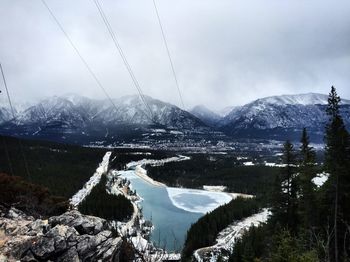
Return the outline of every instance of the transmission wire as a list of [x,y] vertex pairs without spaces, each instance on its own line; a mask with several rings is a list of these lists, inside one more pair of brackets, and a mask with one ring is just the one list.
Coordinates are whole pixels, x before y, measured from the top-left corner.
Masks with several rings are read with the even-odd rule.
[[41,0],[41,1],[48,11],[51,16],[70,44],[88,71],[105,95],[117,112],[118,109],[110,96],[90,66],[84,58],[77,47],[74,43],[57,18],[53,12],[47,4],[45,0]]
[[178,80],[173,62],[169,48],[165,34],[162,23],[160,17],[158,9],[156,4],[156,0],[153,0],[153,6],[154,4],[155,11],[160,28],[163,40],[167,53],[168,58],[170,63],[171,68],[174,79],[177,89],[178,93],[183,109],[185,109],[185,107],[182,95],[181,90],[179,86]]
[[141,100],[144,104],[148,110],[150,114],[148,117],[152,120],[151,121],[156,123],[151,109],[143,93],[139,83],[131,67],[119,42],[116,34],[112,28],[108,18],[105,13],[101,5],[98,0],[93,0],[104,23],[107,29],[107,30],[111,37],[114,44],[117,49],[130,76],[132,80],[134,85],[138,92]]
[[[16,117],[12,102],[10,94],[8,88],[5,76],[2,66],[0,62],[0,69],[2,76],[3,81],[7,95],[8,100],[11,110],[14,121],[16,121]],[[30,174],[27,160],[25,155],[23,146],[21,140],[22,139],[17,139],[18,141],[22,157],[24,161],[25,169],[28,179],[29,181],[30,179]],[[10,168],[12,169],[12,164]],[[13,173],[13,170],[12,171]]]

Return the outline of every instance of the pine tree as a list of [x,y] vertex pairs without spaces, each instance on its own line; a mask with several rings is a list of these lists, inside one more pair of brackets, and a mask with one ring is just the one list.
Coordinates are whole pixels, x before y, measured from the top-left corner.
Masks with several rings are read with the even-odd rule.
[[272,199],[272,212],[273,214],[272,219],[273,223],[280,223],[282,227],[288,227],[294,234],[297,230],[298,220],[297,193],[297,185],[295,176],[296,160],[293,145],[288,141],[284,144],[283,153],[283,162],[285,166],[281,175],[276,177],[273,188]]
[[334,261],[340,261],[341,257],[345,250],[344,250],[343,246],[345,226],[340,223],[349,222],[348,206],[349,204],[349,159],[349,136],[340,113],[340,98],[337,94],[336,90],[332,85],[328,100],[327,113],[329,117],[329,122],[326,127],[326,137],[325,166],[330,175],[327,185],[327,194],[328,202],[331,207],[332,225],[334,232],[333,251],[334,249]]
[[300,150],[300,154],[301,158],[299,164],[299,174],[298,179],[300,188],[299,189],[299,204],[300,216],[304,227],[308,230],[316,226],[317,222],[317,203],[315,193],[315,184],[311,181],[316,175],[316,167],[315,165],[316,157],[314,149],[310,146],[309,137],[307,133],[306,128],[304,128],[302,134]]

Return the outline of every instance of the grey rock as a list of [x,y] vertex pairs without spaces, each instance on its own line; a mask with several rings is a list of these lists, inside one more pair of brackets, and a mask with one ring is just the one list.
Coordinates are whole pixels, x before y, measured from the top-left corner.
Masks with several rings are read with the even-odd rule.
[[44,260],[48,259],[48,258],[54,254],[55,250],[55,239],[47,237],[41,237],[36,243],[35,242],[31,248],[31,251],[34,255],[35,257],[39,257]]
[[0,247],[0,253],[4,252],[4,255],[23,261],[118,261],[122,240],[120,237],[114,237],[105,220],[97,217],[86,216],[77,211],[70,211],[58,216],[52,217],[48,220],[33,220],[29,221],[25,214],[12,209],[7,212],[2,212],[0,218],[0,229],[9,229],[6,236],[11,237],[13,241],[8,241],[8,247]]
[[72,248],[70,249],[60,257],[57,260],[57,262],[77,262],[81,261],[81,260],[77,251],[75,248]]
[[49,220],[49,224],[53,225],[60,224],[69,226],[73,227],[81,234],[96,234],[101,231],[108,228],[106,221],[106,220],[97,217],[89,216],[82,216],[80,212],[74,210],[66,213],[64,215],[52,217]]

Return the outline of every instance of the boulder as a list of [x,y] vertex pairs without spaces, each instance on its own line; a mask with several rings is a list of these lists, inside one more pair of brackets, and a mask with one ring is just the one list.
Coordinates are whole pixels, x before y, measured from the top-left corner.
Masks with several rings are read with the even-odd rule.
[[53,225],[60,224],[61,224],[73,227],[81,234],[96,234],[101,231],[108,228],[106,220],[96,217],[83,215],[79,212],[76,210],[71,210],[73,211],[66,212],[64,215],[51,217],[49,220],[49,224]]
[[113,261],[119,261],[119,253],[123,240],[119,237],[115,237],[113,232],[106,220],[96,217],[83,215],[76,210],[67,212],[59,216],[52,217],[47,220],[43,220],[25,216],[25,214],[9,208],[7,212],[0,208],[0,229],[3,233],[5,237],[5,241],[0,247],[0,254],[3,254],[2,261],[14,261],[18,260],[25,261]]

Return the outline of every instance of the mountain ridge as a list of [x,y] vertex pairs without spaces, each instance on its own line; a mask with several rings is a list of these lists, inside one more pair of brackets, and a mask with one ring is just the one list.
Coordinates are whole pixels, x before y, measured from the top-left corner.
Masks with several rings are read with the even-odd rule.
[[[195,132],[200,133],[207,133],[215,130],[235,138],[278,138],[283,139],[288,138],[290,133],[298,133],[304,127],[310,129],[311,135],[321,133],[327,121],[327,116],[325,112],[328,96],[316,93],[308,93],[293,95],[271,96],[255,100],[242,106],[232,108],[225,116],[221,116],[203,105],[199,105],[187,111],[176,106],[148,96],[143,97],[147,102],[147,107],[138,95],[130,95],[112,99],[113,104],[107,99],[93,99],[75,94],[68,94],[61,96],[54,96],[43,99],[25,109],[25,107],[15,108],[17,118],[13,120],[9,107],[5,105],[0,105],[0,132],[9,135],[15,132],[18,136],[27,135],[41,136],[44,132],[50,139],[51,135],[64,137],[73,135],[77,138],[84,136],[98,140],[112,133],[126,135],[131,139],[135,130],[139,135],[146,130],[161,128],[171,129],[181,133]],[[346,125],[350,125],[350,100],[343,99],[341,105],[341,110]]]

